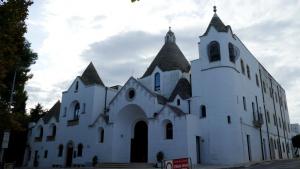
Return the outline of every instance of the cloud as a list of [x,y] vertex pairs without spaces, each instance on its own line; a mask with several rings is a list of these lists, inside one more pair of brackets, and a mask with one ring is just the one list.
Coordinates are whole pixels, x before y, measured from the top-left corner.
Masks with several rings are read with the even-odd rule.
[[32,108],[38,103],[42,104],[46,108],[48,109],[52,107],[57,100],[61,100],[61,98],[62,92],[66,90],[71,82],[71,81],[68,80],[66,81],[56,83],[50,88],[43,88],[43,86],[39,85],[27,85],[26,87],[26,91],[31,94],[29,95],[32,97],[29,97],[27,102],[29,109]]
[[269,18],[268,20],[261,21],[254,24],[236,30],[236,31],[243,42],[247,44],[248,48],[254,55],[270,73],[279,83],[284,88],[286,92],[288,105],[290,109],[289,114],[290,112],[291,122],[300,122],[300,98],[297,94],[300,90],[300,68],[299,66],[300,62],[299,53],[298,55],[300,36],[299,31],[300,21],[294,19],[298,13],[294,16],[277,20],[273,18]]
[[[104,83],[108,83],[108,85],[113,85],[117,84],[122,85],[130,76],[141,77],[156,55],[164,43],[164,38],[165,34],[162,33],[158,34],[153,34],[140,31],[133,31],[129,32],[125,32],[111,37],[103,41],[97,42],[90,45],[88,50],[84,51],[82,54],[83,59],[87,61],[92,61],[98,70],[100,75],[103,80],[104,78]],[[195,56],[197,48],[195,41],[197,41],[197,37],[191,36],[191,34],[187,36],[182,35],[189,31],[189,30],[182,31],[178,31],[179,35],[177,39],[180,48],[182,49],[183,53],[188,53],[189,56]],[[191,52],[194,51],[195,53]]]
[[87,61],[92,61],[98,70],[100,70],[99,73],[104,82],[109,85],[122,84],[132,75],[138,77],[146,70],[147,66],[151,61],[156,54],[160,47],[163,43],[162,40],[163,36],[157,34],[153,34],[147,33],[140,31],[134,32],[128,32],[119,34],[111,37],[106,40],[94,43],[90,45],[88,50],[84,51],[82,54],[83,59]]
[[[164,37],[169,25],[175,33],[178,45],[189,61],[199,58],[197,44],[199,40],[198,36],[204,32],[213,14],[212,10],[213,2],[208,0],[160,0],[142,1],[134,4],[129,1],[117,1],[118,5],[113,1],[90,0],[88,4],[77,0],[47,0],[36,2],[30,7],[28,23],[28,33],[26,37],[32,44],[33,50],[39,53],[39,59],[32,69],[34,76],[28,83],[27,88],[29,96],[28,107],[30,108],[38,102],[43,102],[46,107],[50,108],[55,101],[61,97],[61,91],[66,90],[74,78],[83,71],[90,61],[93,61],[104,83],[108,85],[123,84],[130,76],[141,77],[163,44]],[[300,38],[300,22],[299,18],[300,0],[294,0],[266,0],[262,1],[242,0],[233,0],[231,1],[220,1],[216,2],[219,16],[225,24],[230,24],[234,32],[254,55],[286,90],[289,109],[292,122],[300,122],[300,98],[298,94],[300,90],[300,58],[298,53]],[[64,8],[71,4],[71,8]]]

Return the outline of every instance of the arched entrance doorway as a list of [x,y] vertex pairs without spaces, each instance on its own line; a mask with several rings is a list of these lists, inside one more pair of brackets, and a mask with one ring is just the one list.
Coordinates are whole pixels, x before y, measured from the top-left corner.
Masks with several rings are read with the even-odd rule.
[[70,142],[68,143],[66,149],[67,147],[66,156],[66,167],[71,167],[72,166],[73,154],[73,144],[74,143]]
[[143,121],[140,121],[136,123],[134,129],[134,137],[135,138],[131,139],[131,162],[147,162],[148,160],[148,128],[147,123]]

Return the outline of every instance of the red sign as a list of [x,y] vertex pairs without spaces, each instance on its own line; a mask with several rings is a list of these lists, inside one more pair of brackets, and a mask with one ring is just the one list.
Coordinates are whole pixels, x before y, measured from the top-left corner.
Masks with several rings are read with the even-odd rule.
[[183,158],[181,159],[174,159],[173,162],[173,169],[189,169],[189,159],[187,158]]
[[183,158],[179,159],[176,159],[165,161],[165,169],[187,169],[191,168],[189,166],[189,158]]

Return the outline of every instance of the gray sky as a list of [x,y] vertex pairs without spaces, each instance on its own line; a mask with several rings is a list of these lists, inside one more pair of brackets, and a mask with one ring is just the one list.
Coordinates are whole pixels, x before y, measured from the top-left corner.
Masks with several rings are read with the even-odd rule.
[[[61,96],[61,92],[67,89],[76,76],[81,74],[90,61],[94,63],[102,80],[108,86],[125,83],[130,76],[139,77],[143,74],[148,66],[163,44],[165,34],[170,25],[177,38],[177,43],[189,61],[198,58],[197,48],[198,36],[203,34],[206,29],[213,14],[212,7],[215,2],[206,0],[142,0],[132,4],[130,0],[88,0],[84,1],[74,0],[36,0],[29,10],[27,39],[32,43],[32,48],[39,54],[39,59],[32,67],[33,78],[29,81],[26,87],[29,96],[27,109],[34,107],[38,102],[49,109]],[[294,0],[221,0],[215,0],[218,9],[217,13],[224,23],[231,26],[234,32],[244,43],[247,47],[284,88],[286,92],[291,122],[300,122],[300,57],[298,52],[300,45],[300,0]]]

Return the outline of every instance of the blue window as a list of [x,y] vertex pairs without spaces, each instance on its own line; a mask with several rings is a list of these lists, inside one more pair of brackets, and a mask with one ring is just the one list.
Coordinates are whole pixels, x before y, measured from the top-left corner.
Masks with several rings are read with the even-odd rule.
[[79,85],[77,80],[75,87],[75,91],[73,92],[78,92]]
[[78,119],[79,111],[80,107],[79,103],[76,103],[74,110],[74,119]]
[[160,89],[160,75],[157,71],[157,73],[155,73],[155,91],[159,91]]

